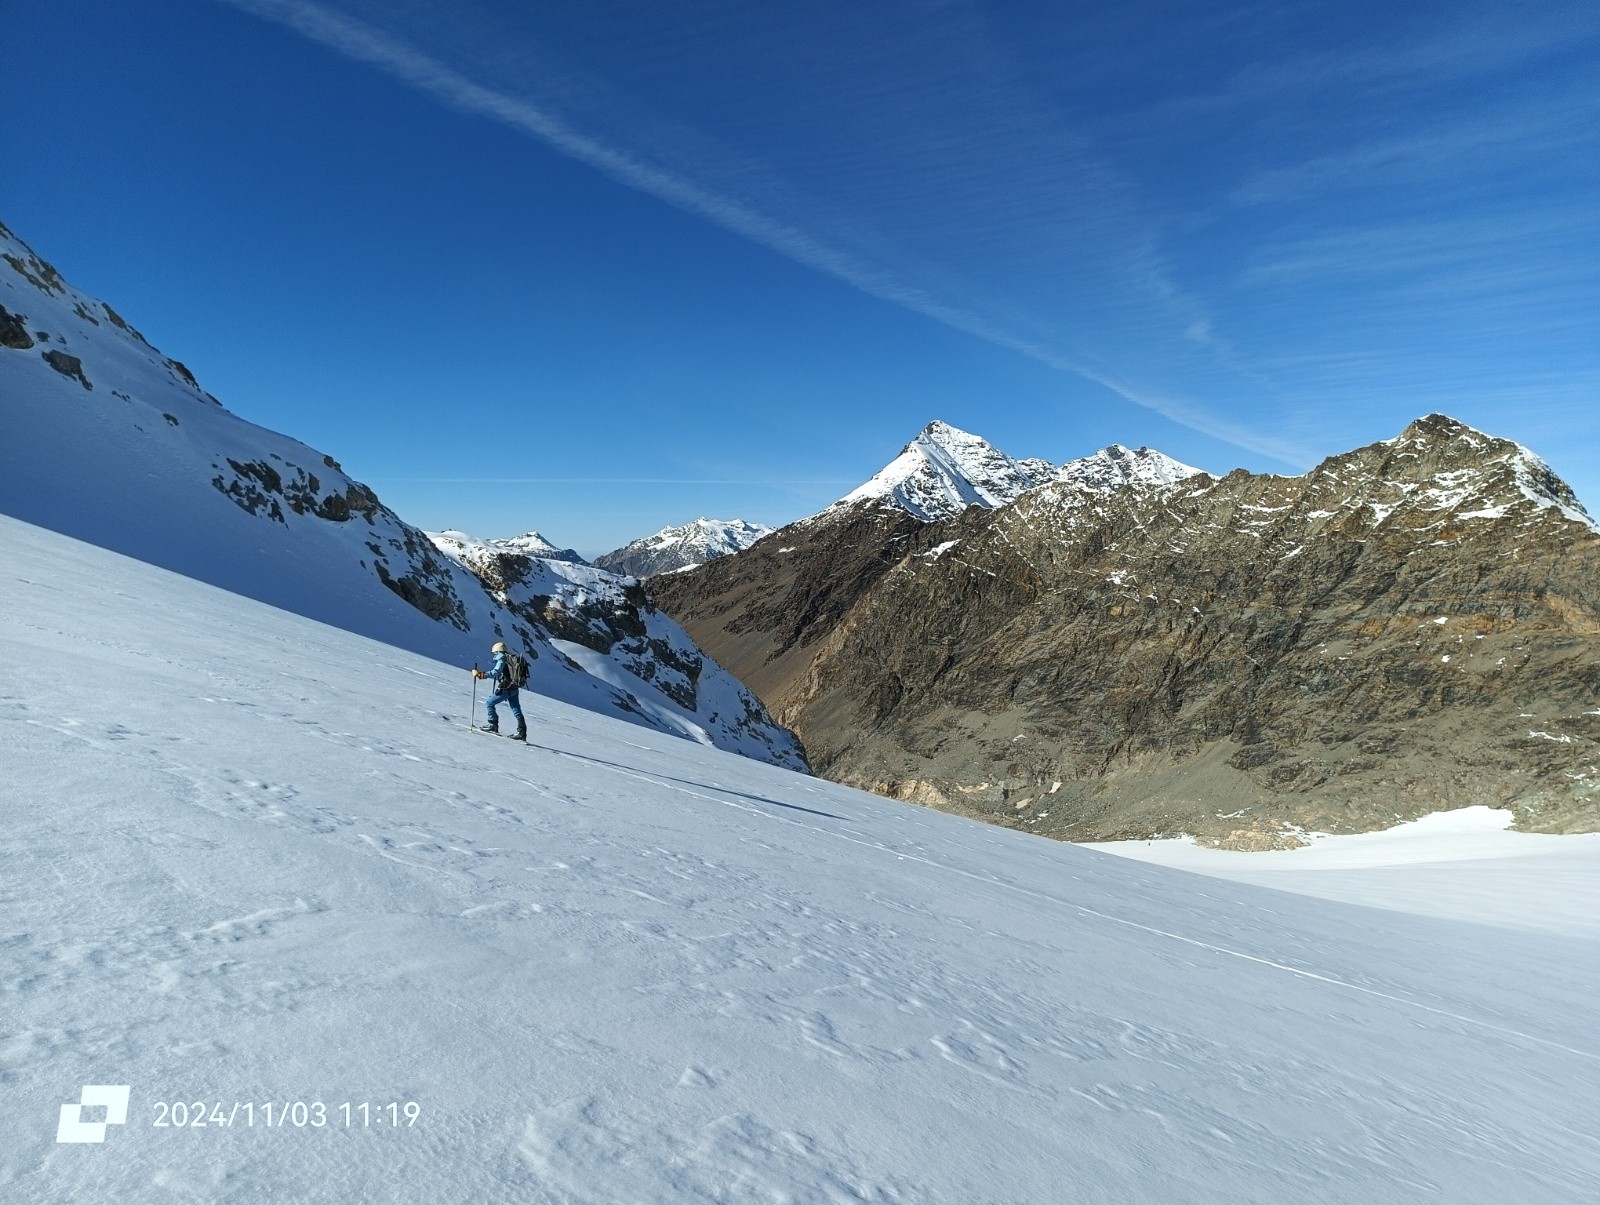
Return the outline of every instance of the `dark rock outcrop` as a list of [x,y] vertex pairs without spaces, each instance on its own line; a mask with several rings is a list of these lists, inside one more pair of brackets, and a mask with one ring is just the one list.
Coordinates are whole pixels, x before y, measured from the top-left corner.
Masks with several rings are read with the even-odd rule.
[[42,353],[42,357],[51,368],[65,376],[75,379],[86,389],[93,389],[92,384],[85,373],[81,358],[59,350],[51,350]]
[[16,350],[25,350],[34,347],[34,340],[28,333],[25,315],[13,315],[0,305],[0,346]]

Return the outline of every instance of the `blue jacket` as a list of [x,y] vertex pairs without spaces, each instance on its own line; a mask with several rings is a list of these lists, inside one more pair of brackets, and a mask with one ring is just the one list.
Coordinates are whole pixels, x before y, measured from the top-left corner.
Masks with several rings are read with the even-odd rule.
[[504,654],[496,654],[492,669],[486,674],[487,678],[493,682],[496,693],[503,694],[515,689],[505,683],[506,669],[506,659]]

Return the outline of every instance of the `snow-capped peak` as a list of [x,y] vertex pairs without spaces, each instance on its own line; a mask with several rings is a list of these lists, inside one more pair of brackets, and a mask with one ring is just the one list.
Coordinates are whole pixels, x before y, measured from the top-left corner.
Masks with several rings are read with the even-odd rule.
[[587,564],[586,560],[573,549],[558,547],[535,529],[519,536],[487,540],[488,545],[500,550],[545,559],[566,561],[578,564]]
[[426,533],[431,541],[442,551],[455,556],[474,550],[484,554],[499,553],[520,555],[539,559],[556,560],[583,565],[589,563],[574,550],[559,548],[535,530],[519,536],[506,538],[480,538],[452,528],[440,532]]
[[769,526],[740,519],[723,520],[701,517],[688,524],[666,527],[657,532],[597,558],[594,563],[603,568],[640,577],[692,567],[713,559],[742,551],[772,531]]
[[740,551],[771,531],[770,527],[741,519],[723,520],[701,517],[688,524],[674,527],[670,525],[636,543],[654,549],[682,546],[687,544],[702,545],[713,551],[713,555],[723,555]]
[[1069,461],[1060,468],[1056,479],[1092,490],[1105,492],[1133,485],[1158,486],[1170,485],[1200,474],[1202,470],[1190,467],[1146,446],[1131,451],[1122,445],[1114,443],[1090,455]]
[[895,506],[924,521],[947,520],[973,505],[993,508],[1010,503],[1027,490],[1049,481],[1057,471],[1050,462],[1039,459],[1018,460],[1004,454],[984,439],[937,420],[929,425],[874,477],[836,502],[829,510],[875,500]]

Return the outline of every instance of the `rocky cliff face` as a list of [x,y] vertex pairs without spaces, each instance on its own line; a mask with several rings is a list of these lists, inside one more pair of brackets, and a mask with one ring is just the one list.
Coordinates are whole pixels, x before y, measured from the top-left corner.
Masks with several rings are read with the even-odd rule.
[[1296,827],[1347,832],[1376,828],[1437,809],[1483,803],[1514,808],[1523,829],[1570,831],[1600,829],[1600,534],[1569,489],[1528,450],[1433,414],[1394,439],[1334,457],[1304,476],[1168,474],[1156,481],[1086,482],[1067,475],[1002,505],[931,523],[871,500],[785,529],[744,554],[650,583],[658,601],[800,733],[818,773],[884,793],[1071,840],[1189,834],[1242,849],[1292,843]]

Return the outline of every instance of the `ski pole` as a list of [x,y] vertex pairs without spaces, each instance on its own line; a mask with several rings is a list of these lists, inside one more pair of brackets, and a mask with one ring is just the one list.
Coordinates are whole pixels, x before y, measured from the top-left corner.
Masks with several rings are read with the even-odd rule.
[[472,698],[471,709],[469,712],[468,726],[471,727],[476,716],[476,690],[478,678],[478,668],[475,662],[472,668]]

